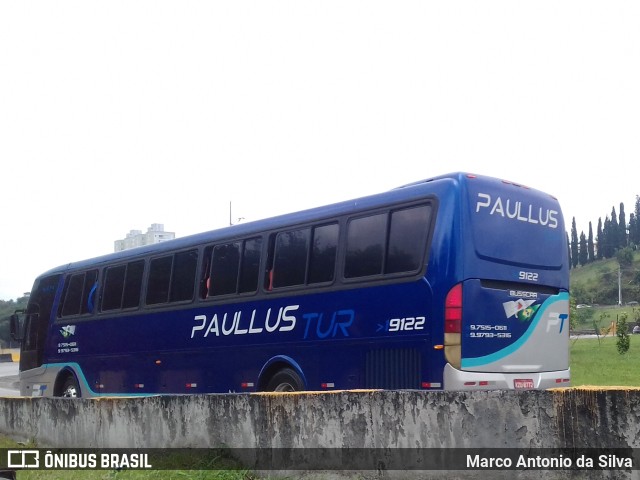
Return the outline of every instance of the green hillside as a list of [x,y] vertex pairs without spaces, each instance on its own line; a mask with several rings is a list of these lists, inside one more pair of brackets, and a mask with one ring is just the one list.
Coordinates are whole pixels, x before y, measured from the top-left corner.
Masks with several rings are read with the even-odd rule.
[[[613,305],[618,303],[618,283],[619,262],[616,258],[612,258],[591,263],[570,270],[570,277],[571,295],[575,304],[602,305]],[[631,301],[640,301],[640,251],[634,251],[632,258],[632,262],[628,265],[623,266],[620,270],[620,283],[622,295],[622,303],[626,304]]]

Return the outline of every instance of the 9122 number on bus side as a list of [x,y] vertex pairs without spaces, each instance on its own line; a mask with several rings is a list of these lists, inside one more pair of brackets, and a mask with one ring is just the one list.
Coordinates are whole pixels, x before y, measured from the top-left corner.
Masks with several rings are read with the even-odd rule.
[[423,330],[426,320],[426,318],[422,316],[418,317],[413,317],[395,318],[388,320],[388,326],[387,331],[390,332],[404,331]]

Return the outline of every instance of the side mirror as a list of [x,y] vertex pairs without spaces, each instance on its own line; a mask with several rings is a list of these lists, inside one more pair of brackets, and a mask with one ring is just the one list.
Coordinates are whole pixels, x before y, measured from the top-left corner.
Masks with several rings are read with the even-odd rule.
[[10,334],[11,338],[15,341],[20,341],[23,339],[25,319],[24,310],[17,310],[14,314],[10,316]]

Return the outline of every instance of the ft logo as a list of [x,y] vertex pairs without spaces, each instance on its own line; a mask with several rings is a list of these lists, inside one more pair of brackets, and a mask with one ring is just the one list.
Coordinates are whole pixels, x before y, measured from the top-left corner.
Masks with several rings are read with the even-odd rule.
[[546,332],[549,333],[554,326],[559,326],[559,334],[562,333],[565,320],[568,318],[568,314],[565,313],[561,314],[557,312],[551,312],[549,315],[549,319],[547,325]]

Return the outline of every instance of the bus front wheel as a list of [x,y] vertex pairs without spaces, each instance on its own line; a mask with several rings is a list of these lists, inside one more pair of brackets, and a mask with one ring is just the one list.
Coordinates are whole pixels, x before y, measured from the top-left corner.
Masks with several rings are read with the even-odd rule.
[[285,368],[280,370],[272,377],[267,385],[267,391],[282,392],[289,392],[300,391],[304,389],[304,384],[299,374],[290,368]]
[[78,383],[73,374],[69,374],[65,380],[62,387],[61,392],[61,397],[68,398],[77,398],[81,397],[80,389]]

